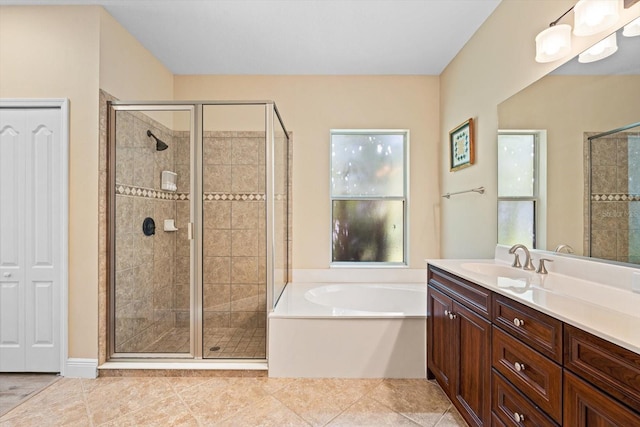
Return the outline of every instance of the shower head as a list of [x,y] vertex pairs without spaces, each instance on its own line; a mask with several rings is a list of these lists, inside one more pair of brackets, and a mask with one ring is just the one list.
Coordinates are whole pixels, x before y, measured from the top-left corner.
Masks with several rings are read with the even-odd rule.
[[154,138],[156,142],[156,150],[158,151],[162,151],[167,149],[168,147],[168,145],[164,142],[156,137],[150,130],[147,130],[147,136],[150,137]]

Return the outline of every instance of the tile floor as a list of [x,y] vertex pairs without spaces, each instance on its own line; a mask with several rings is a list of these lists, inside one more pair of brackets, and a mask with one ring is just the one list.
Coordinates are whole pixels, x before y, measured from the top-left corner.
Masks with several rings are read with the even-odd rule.
[[362,379],[291,379],[228,377],[101,377],[94,380],[62,378],[0,418],[0,426],[264,426],[435,426],[440,427],[467,426],[437,384],[426,380]]
[[0,373],[0,416],[4,415],[8,411],[19,404],[33,394],[41,390],[59,378],[58,374]]
[[[204,357],[214,359],[218,358],[233,359],[264,359],[266,355],[266,328],[206,328],[204,332]],[[151,353],[162,352],[189,353],[189,328],[173,328],[142,351]]]

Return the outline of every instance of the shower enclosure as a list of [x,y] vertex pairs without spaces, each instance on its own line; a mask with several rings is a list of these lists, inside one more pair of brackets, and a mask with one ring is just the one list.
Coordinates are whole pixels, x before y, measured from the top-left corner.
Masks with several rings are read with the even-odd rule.
[[586,138],[587,161],[585,171],[588,187],[585,213],[587,217],[585,239],[585,246],[590,256],[616,261],[640,264],[640,122],[617,129],[597,134],[590,134]]
[[291,143],[275,104],[269,101],[243,102],[135,103],[118,101],[109,104],[108,126],[109,146],[109,317],[108,358],[266,359],[267,314],[275,304],[290,276],[290,163]]

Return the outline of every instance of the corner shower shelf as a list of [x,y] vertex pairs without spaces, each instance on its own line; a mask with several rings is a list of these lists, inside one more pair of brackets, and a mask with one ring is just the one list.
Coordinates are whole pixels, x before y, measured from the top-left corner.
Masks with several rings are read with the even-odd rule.
[[177,173],[170,171],[162,171],[161,176],[161,188],[164,190],[176,192],[177,188]]

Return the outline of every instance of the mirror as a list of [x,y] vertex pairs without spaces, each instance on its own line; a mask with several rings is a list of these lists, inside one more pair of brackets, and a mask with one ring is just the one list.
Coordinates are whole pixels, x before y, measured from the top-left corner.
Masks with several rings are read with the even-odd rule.
[[[579,63],[577,57],[498,105],[499,130],[512,132],[533,131],[543,137],[542,145],[546,152],[537,170],[545,173],[546,183],[542,189],[546,214],[537,215],[537,219],[545,224],[545,229],[537,243],[539,249],[554,250],[558,245],[566,244],[572,247],[576,255],[590,255],[589,226],[591,212],[589,200],[585,198],[590,184],[588,137],[635,123],[640,122],[640,36],[624,37],[621,28],[617,33],[618,51],[609,57],[593,63]],[[624,170],[612,171],[611,179],[629,179]],[[640,135],[638,127],[632,130]],[[628,262],[633,260],[615,260]]]

